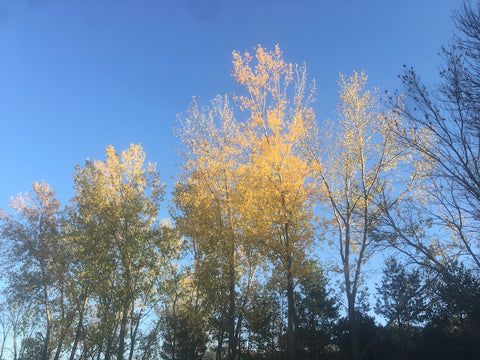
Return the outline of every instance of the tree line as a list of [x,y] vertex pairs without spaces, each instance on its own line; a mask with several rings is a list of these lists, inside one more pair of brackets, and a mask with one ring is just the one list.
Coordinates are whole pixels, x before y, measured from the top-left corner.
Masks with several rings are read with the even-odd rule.
[[[10,211],[0,213],[0,228],[4,287],[0,323],[0,359],[96,359],[357,359],[474,358],[480,349],[480,262],[478,250],[480,183],[480,7],[467,3],[452,15],[459,32],[442,51],[444,62],[437,86],[425,86],[412,68],[405,68],[401,78],[405,91],[380,97],[378,90],[369,88],[365,72],[340,75],[336,120],[320,122],[314,111],[315,83],[308,80],[306,66],[286,62],[278,46],[270,52],[259,45],[252,54],[233,51],[233,75],[242,90],[233,96],[217,96],[205,107],[196,100],[178,120],[174,131],[183,144],[179,151],[183,161],[169,204],[171,220],[159,219],[160,208],[166,205],[166,190],[155,164],[148,162],[140,144],[119,152],[108,146],[104,160],[88,160],[74,173],[74,197],[62,208],[51,185],[36,181],[30,191],[12,200]],[[369,270],[373,268],[384,275],[373,292],[368,290]],[[382,268],[374,256],[388,258]]]

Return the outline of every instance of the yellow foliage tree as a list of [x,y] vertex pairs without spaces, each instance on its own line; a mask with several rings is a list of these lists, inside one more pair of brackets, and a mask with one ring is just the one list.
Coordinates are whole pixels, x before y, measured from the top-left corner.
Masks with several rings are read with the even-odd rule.
[[313,234],[311,226],[313,200],[315,193],[314,184],[310,181],[312,171],[309,161],[304,155],[302,148],[303,139],[309,133],[314,115],[309,105],[313,98],[313,92],[305,98],[306,78],[306,69],[283,61],[278,45],[274,51],[267,51],[258,45],[254,59],[248,52],[242,55],[234,51],[234,76],[240,84],[246,87],[247,95],[238,96],[241,108],[249,113],[249,118],[244,127],[243,150],[247,155],[246,160],[240,167],[243,203],[240,209],[241,217],[245,224],[246,231],[252,232],[252,238],[256,238],[256,247],[271,255],[271,259],[283,275],[288,305],[288,359],[294,359],[296,355],[295,332],[296,309],[295,302],[295,280],[313,240]]
[[[184,159],[182,176],[176,186],[174,201],[179,212],[175,217],[177,226],[184,235],[190,239],[193,250],[195,280],[206,295],[207,301],[214,313],[219,314],[219,323],[226,324],[217,329],[218,353],[222,353],[223,333],[228,333],[228,356],[235,358],[243,315],[243,310],[256,267],[256,257],[253,250],[246,241],[239,213],[239,207],[242,202],[238,184],[239,179],[238,170],[243,158],[242,147],[242,135],[240,128],[233,115],[233,111],[226,97],[217,96],[212,102],[211,107],[201,108],[195,100],[184,118],[180,119],[177,133],[183,144],[182,154]],[[238,299],[237,286],[246,287],[244,299]],[[237,309],[237,303],[243,304]]]
[[[314,116],[310,105],[314,93],[305,96],[306,78],[305,66],[301,67],[285,62],[278,46],[271,53],[260,46],[256,49],[255,60],[248,54],[233,53],[234,77],[246,90],[245,94],[235,97],[241,109],[248,114],[248,120],[242,123],[236,122],[226,97],[217,97],[210,108],[199,108],[196,101],[181,123],[177,132],[184,144],[183,153],[185,161],[182,177],[176,188],[175,202],[181,214],[175,220],[185,236],[192,240],[197,277],[211,292],[208,297],[217,299],[219,310],[227,320],[228,356],[235,359],[244,309],[259,260],[267,255],[283,276],[288,302],[288,335],[289,359],[295,358],[295,279],[313,239],[311,226],[314,186],[310,180],[311,168],[308,160],[302,153],[302,140],[310,130]],[[245,290],[245,296],[237,301],[236,287],[240,284]],[[229,305],[221,310],[222,296]],[[223,339],[218,336],[219,350]],[[238,301],[241,309],[235,309]]]

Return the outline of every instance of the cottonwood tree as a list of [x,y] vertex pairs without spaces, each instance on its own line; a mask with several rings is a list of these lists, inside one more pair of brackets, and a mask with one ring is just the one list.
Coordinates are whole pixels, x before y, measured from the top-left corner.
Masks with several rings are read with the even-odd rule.
[[[225,98],[217,98],[210,109],[200,109],[196,102],[181,124],[179,133],[184,144],[185,167],[182,181],[177,187],[175,202],[183,214],[176,221],[190,239],[198,257],[194,259],[197,274],[209,273],[201,278],[206,284],[214,279],[217,286],[208,288],[218,292],[209,294],[209,298],[228,299],[227,309],[219,303],[216,310],[226,322],[228,338],[228,356],[235,357],[245,307],[247,303],[251,286],[261,255],[268,256],[282,272],[289,305],[288,317],[289,357],[295,358],[295,302],[294,298],[295,278],[299,273],[305,254],[313,239],[310,223],[314,189],[308,181],[310,170],[307,160],[300,155],[300,141],[307,134],[313,113],[309,106],[312,96],[305,96],[306,76],[304,67],[294,67],[282,60],[279,48],[270,53],[259,46],[256,51],[256,64],[251,68],[252,58],[247,52],[243,56],[234,51],[234,76],[240,85],[245,87],[247,95],[235,96],[241,108],[248,116],[248,120],[239,125],[233,117],[233,112]],[[242,299],[236,300],[236,286],[244,289]],[[217,346],[220,350],[222,340],[219,334]],[[237,301],[240,309],[236,310]]]
[[109,359],[116,350],[116,359],[124,359],[125,353],[129,344],[128,359],[132,360],[138,339],[137,334],[146,309],[152,305],[153,296],[169,258],[174,255],[179,241],[167,226],[162,226],[157,219],[160,205],[164,195],[164,188],[154,164],[145,162],[145,154],[141,146],[132,144],[128,149],[118,154],[111,145],[106,150],[106,160],[87,161],[84,167],[78,166],[75,181],[76,194],[74,200],[76,223],[82,231],[81,236],[75,237],[77,250],[82,256],[84,271],[90,275],[93,298],[92,300],[97,309],[97,326],[101,332],[98,336],[100,341],[97,345],[98,351],[104,354],[104,359]]
[[65,321],[65,305],[64,289],[65,261],[61,257],[63,253],[60,249],[60,204],[52,187],[44,182],[40,183],[35,182],[31,191],[12,199],[10,206],[12,210],[11,214],[0,213],[1,225],[0,229],[2,238],[7,241],[3,244],[5,267],[10,306],[15,307],[22,307],[38,311],[42,324],[36,329],[42,332],[41,351],[38,355],[45,360],[50,359],[52,351],[56,349],[55,358],[58,359],[64,338],[69,326]]
[[[192,249],[194,276],[207,299],[206,306],[210,306],[213,313],[217,315],[217,357],[221,356],[224,333],[227,333],[228,343],[227,355],[232,358],[236,357],[245,304],[258,261],[254,250],[250,244],[239,212],[242,205],[242,196],[239,192],[239,166],[242,162],[242,133],[226,97],[217,96],[212,102],[210,107],[200,107],[196,100],[184,117],[179,120],[177,134],[183,143],[182,154],[184,161],[182,174],[174,194],[174,200],[178,212],[174,216],[178,228],[189,240]],[[237,292],[237,288],[245,288],[243,296]]]
[[[361,359],[361,352],[356,317],[356,301],[362,278],[362,270],[365,264],[372,256],[376,248],[376,239],[371,233],[379,224],[379,218],[385,212],[383,197],[387,198],[393,203],[405,192],[411,189],[412,184],[402,184],[396,171],[402,163],[408,164],[410,155],[408,148],[404,147],[396,140],[392,125],[401,122],[396,111],[383,110],[376,92],[367,89],[367,75],[355,72],[349,78],[341,74],[339,82],[340,90],[337,110],[338,122],[324,127],[328,131],[321,134],[313,132],[306,144],[310,151],[316,172],[317,180],[323,191],[325,200],[331,215],[326,218],[333,227],[334,232],[331,241],[339,251],[340,259],[340,271],[343,277],[343,283],[347,298],[353,359]],[[394,190],[393,184],[401,184],[402,188]],[[407,179],[414,181],[415,175],[409,177],[407,172]]]
[[297,350],[295,336],[296,311],[295,294],[296,279],[302,270],[302,264],[313,241],[313,234],[311,224],[314,195],[314,187],[311,181],[311,168],[309,162],[302,154],[301,142],[310,130],[311,119],[315,116],[310,106],[314,94],[306,93],[306,66],[296,66],[283,60],[278,46],[272,51],[267,51],[259,45],[255,53],[255,59],[247,52],[242,55],[234,51],[234,76],[239,84],[245,87],[246,95],[237,96],[241,109],[248,113],[248,119],[243,128],[245,142],[243,146],[247,155],[246,162],[240,166],[244,198],[241,214],[256,238],[258,245],[280,271],[288,302],[287,351],[289,359],[295,359]]

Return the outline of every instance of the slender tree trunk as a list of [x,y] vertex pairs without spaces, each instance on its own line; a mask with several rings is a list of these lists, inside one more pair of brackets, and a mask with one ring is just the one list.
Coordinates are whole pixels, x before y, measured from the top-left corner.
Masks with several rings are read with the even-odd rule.
[[81,306],[80,305],[78,323],[76,329],[75,337],[73,345],[71,351],[70,355],[69,360],[74,360],[75,355],[81,333],[82,333],[83,323],[84,312],[86,307],[87,301],[87,297],[85,293],[84,299]]
[[154,341],[157,339],[157,335],[159,331],[160,327],[160,325],[163,323],[159,320],[158,320],[154,330],[148,335],[148,339],[147,344],[145,347],[144,354],[143,352],[142,360],[146,360],[150,359],[151,354]]
[[106,347],[104,360],[110,360],[111,356],[112,356],[113,346],[114,339],[118,328],[118,323],[115,318],[115,324],[113,325],[111,333],[107,340],[107,347]]
[[[81,329],[81,325],[80,325],[83,320],[84,319],[79,319],[79,322],[76,329],[75,337],[74,342],[71,349],[70,354],[69,360],[74,360],[76,351],[77,349],[80,336]],[[80,315],[81,317],[83,316],[81,315]]]
[[[98,352],[96,360],[100,360],[102,352],[103,345],[101,343],[98,347]],[[110,359],[110,354],[106,352],[109,350],[107,348],[106,351],[104,359],[106,360]]]
[[120,326],[119,341],[117,360],[123,360],[123,357],[125,349],[125,344],[126,330],[128,319],[128,315],[129,311],[128,310],[128,306],[125,306],[125,309],[123,310],[121,322]]
[[131,343],[128,360],[132,360],[133,358],[134,352],[139,326],[142,315],[142,311],[140,311],[136,320],[135,319],[135,315],[133,309],[132,310],[132,320],[131,324],[132,328],[134,328],[133,332],[131,334],[131,339],[130,341]]
[[2,343],[0,351],[0,359],[3,359],[3,354],[6,340],[7,336],[6,334],[3,336]]
[[50,348],[49,350],[51,331],[51,322],[50,305],[48,299],[48,291],[47,286],[44,286],[45,305],[46,319],[47,320],[46,327],[46,333],[44,342],[44,346],[42,352],[42,359],[44,360],[48,360],[49,358],[49,354]]
[[236,256],[235,245],[233,242],[232,246],[229,264],[229,302],[228,325],[229,338],[228,347],[228,359],[235,359],[236,355],[235,322],[236,303],[235,305],[236,295],[235,284]]
[[290,269],[287,274],[287,294],[288,308],[287,312],[288,316],[287,329],[287,346],[288,360],[296,360],[296,337],[295,320],[296,310],[294,292],[293,277]]
[[14,356],[14,360],[17,360],[17,327],[17,323],[15,322],[13,326],[13,340]]
[[359,338],[357,321],[355,309],[355,294],[347,294],[348,306],[348,310],[350,330],[351,339],[352,353],[352,360],[360,360],[361,358],[360,351]]
[[223,325],[222,328],[218,337],[217,345],[216,360],[221,360],[222,356],[223,338]]
[[61,354],[61,350],[67,334],[68,330],[73,322],[74,318],[74,313],[72,313],[65,319],[65,323],[62,327],[61,333],[57,347],[54,358],[54,360],[59,360]]
[[294,288],[294,284],[292,270],[292,259],[290,247],[289,229],[288,224],[285,224],[284,230],[285,232],[285,241],[287,252],[286,264],[287,290],[287,301],[288,305],[287,314],[287,350],[288,360],[295,360],[297,351],[296,344],[296,331],[295,327],[296,319],[296,310]]
[[[239,355],[239,339],[240,333],[242,326],[245,309],[247,303],[250,296],[251,285],[252,283],[253,277],[256,271],[256,266],[253,272],[251,269],[250,271],[248,279],[247,287],[244,298],[243,302],[240,309],[239,310],[239,314],[236,326],[235,335],[235,355]],[[249,341],[249,345],[250,347],[250,343]]]
[[[106,345],[104,360],[110,360],[111,356],[111,346],[113,341],[112,337],[114,336],[112,335],[108,338],[107,343],[107,347]],[[101,352],[101,347],[104,347],[100,345],[100,349],[98,355],[97,360],[100,360]]]
[[124,360],[125,344],[125,338],[127,334],[127,328],[128,318],[130,306],[130,299],[132,298],[130,293],[131,287],[131,281],[130,264],[125,264],[126,287],[127,291],[126,298],[127,299],[123,299],[123,310],[121,322],[120,326],[119,341],[117,360]]
[[178,317],[176,312],[176,308],[177,298],[178,294],[176,293],[174,301],[172,306],[173,324],[173,330],[172,349],[172,360],[176,360],[176,355],[177,329]]

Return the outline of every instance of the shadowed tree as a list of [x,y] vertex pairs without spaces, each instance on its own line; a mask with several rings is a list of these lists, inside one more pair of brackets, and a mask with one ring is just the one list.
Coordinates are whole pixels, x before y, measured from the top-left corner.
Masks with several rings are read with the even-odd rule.
[[393,257],[386,260],[386,266],[383,271],[384,275],[380,285],[377,289],[379,296],[376,303],[375,310],[376,313],[383,316],[387,322],[387,328],[393,335],[393,339],[399,347],[399,358],[408,359],[413,350],[413,346],[419,335],[419,331],[416,326],[421,325],[426,318],[427,305],[424,285],[422,283],[419,270],[417,269],[409,271]]
[[[444,64],[440,72],[440,78],[437,86],[427,86],[422,83],[418,74],[411,68],[405,68],[402,79],[406,93],[404,106],[394,108],[409,121],[405,127],[397,129],[397,137],[421,154],[431,166],[424,169],[425,185],[422,190],[430,197],[429,202],[420,207],[417,212],[429,218],[433,229],[445,228],[443,238],[450,240],[441,242],[434,236],[418,241],[408,235],[408,231],[404,231],[404,243],[409,245],[422,254],[423,258],[435,263],[436,270],[446,272],[444,265],[459,255],[465,255],[476,269],[480,269],[478,226],[480,215],[480,60],[480,7],[478,3],[473,6],[468,2],[464,2],[463,7],[452,14],[457,30],[457,34],[448,46],[443,47],[441,52]],[[427,251],[437,243],[441,243],[447,253],[440,251]],[[404,228],[414,228],[415,223],[408,226],[397,225],[396,229],[398,234]],[[390,223],[394,220],[396,214],[391,214]]]
[[[351,335],[353,359],[357,360],[361,358],[358,329],[356,323],[356,300],[362,277],[362,270],[365,264],[372,256],[377,246],[376,238],[372,236],[372,232],[379,224],[379,218],[385,211],[383,197],[388,197],[393,203],[402,197],[404,193],[410,189],[415,177],[406,172],[407,183],[402,183],[401,173],[396,170],[402,164],[409,164],[409,149],[400,145],[391,129],[392,124],[398,124],[401,120],[395,111],[383,110],[377,94],[367,89],[367,78],[365,74],[354,72],[351,77],[340,76],[339,84],[340,88],[338,107],[338,123],[326,126],[324,132],[312,132],[310,138],[305,141],[314,162],[318,182],[322,187],[331,215],[329,222],[334,228],[334,237],[331,241],[339,251],[340,259],[340,270],[344,279],[344,285],[347,298]],[[400,189],[393,189],[394,184],[401,184]]]

